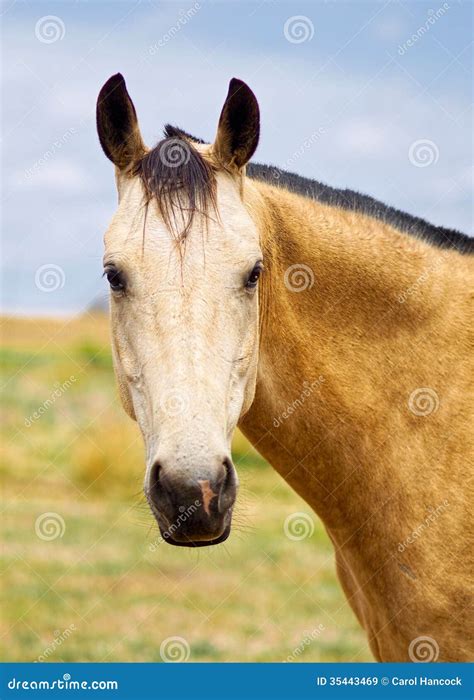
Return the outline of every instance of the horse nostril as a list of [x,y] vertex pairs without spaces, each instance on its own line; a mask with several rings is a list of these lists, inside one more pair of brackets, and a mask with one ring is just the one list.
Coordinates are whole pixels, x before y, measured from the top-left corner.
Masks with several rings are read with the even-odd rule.
[[229,458],[224,458],[223,465],[225,472],[225,477],[220,490],[218,502],[218,511],[221,513],[228,509],[233,503],[235,499],[236,489],[236,479],[234,466]]
[[175,508],[173,491],[167,483],[165,468],[164,470],[161,462],[156,461],[152,466],[149,473],[146,491],[146,495],[153,511],[158,512],[168,518],[172,518]]
[[159,462],[155,462],[152,467],[150,472],[149,483],[149,491],[151,496],[156,495],[159,487],[159,481],[161,468],[161,464]]
[[235,481],[234,472],[234,468],[229,458],[225,458],[223,462],[225,472],[224,487],[225,489],[230,483]]

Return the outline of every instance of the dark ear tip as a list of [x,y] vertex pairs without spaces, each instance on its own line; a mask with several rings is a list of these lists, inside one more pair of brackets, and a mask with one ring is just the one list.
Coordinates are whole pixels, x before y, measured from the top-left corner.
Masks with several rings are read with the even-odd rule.
[[119,88],[126,88],[125,80],[121,72],[113,75],[106,81],[101,89],[100,94],[101,96],[108,95],[112,91]]
[[257,99],[255,95],[251,89],[245,82],[241,80],[236,78],[232,78],[229,84],[228,99],[236,99],[241,102],[242,100],[248,104],[252,104],[258,112],[258,103]]
[[235,77],[230,80],[229,87],[229,93],[234,94],[239,91],[242,90],[246,92],[253,94],[248,85],[243,81]]
[[118,72],[110,77],[109,80],[109,81],[113,81],[118,83],[120,82],[125,83],[125,80],[123,76],[120,72]]

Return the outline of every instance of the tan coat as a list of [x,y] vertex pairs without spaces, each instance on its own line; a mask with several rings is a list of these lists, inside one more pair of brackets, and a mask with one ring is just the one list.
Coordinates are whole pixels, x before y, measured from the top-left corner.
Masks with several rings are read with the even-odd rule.
[[[411,641],[428,635],[439,648],[439,661],[465,661],[474,657],[472,638],[473,550],[472,502],[473,413],[472,386],[473,368],[472,301],[474,273],[473,258],[428,245],[367,216],[323,205],[278,188],[252,181],[247,184],[247,204],[259,223],[267,268],[261,287],[261,339],[256,397],[240,427],[262,454],[321,517],[334,544],[339,578],[350,604],[368,634],[374,656],[381,661],[408,661]],[[302,394],[305,382],[313,382],[322,377],[312,394],[284,420],[273,421]]]

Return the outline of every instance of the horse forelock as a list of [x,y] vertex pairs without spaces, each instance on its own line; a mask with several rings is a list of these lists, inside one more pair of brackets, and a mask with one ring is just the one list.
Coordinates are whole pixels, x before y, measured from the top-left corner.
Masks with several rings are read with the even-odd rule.
[[167,125],[165,129],[165,137],[136,164],[134,174],[140,176],[148,201],[155,200],[167,228],[178,237],[185,237],[190,230],[196,214],[207,219],[209,215],[217,212],[215,167],[194,147],[198,141],[180,129]]

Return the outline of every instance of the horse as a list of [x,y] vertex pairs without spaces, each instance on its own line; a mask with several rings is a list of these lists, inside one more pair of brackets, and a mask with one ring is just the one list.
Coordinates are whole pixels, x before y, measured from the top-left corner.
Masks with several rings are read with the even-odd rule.
[[238,425],[257,450],[320,517],[334,546],[337,573],[346,597],[367,636],[376,661],[467,661],[473,654],[469,609],[472,598],[472,486],[469,460],[473,446],[471,397],[473,240],[457,231],[436,226],[355,192],[338,190],[274,167],[249,162],[259,142],[260,112],[256,96],[242,80],[231,79],[212,145],[168,124],[163,137],[151,150],[144,144],[123,76],[117,73],[104,84],[97,101],[97,131],[102,148],[115,167],[119,204],[105,235],[104,273],[109,283],[114,368],[124,409],[139,424],[146,450],[145,495],[165,541],[174,546],[200,547],[219,544],[229,536],[239,480],[231,456],[231,438]]

